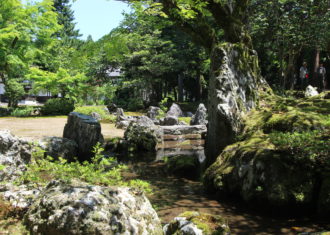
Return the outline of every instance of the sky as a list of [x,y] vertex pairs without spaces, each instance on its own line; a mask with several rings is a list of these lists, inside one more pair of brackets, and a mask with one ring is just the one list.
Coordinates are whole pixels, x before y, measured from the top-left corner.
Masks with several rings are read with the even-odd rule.
[[72,10],[74,10],[74,13],[76,25],[76,29],[78,29],[82,35],[81,39],[86,39],[88,35],[91,35],[94,41],[109,33],[113,28],[117,27],[123,18],[122,11],[130,12],[128,5],[120,1],[110,0],[76,0],[72,5]]

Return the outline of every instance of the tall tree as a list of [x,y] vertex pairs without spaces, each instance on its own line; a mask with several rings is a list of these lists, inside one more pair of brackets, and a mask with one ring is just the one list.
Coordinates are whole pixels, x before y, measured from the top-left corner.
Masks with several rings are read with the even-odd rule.
[[76,22],[75,24],[74,21],[74,13],[72,9],[71,8],[70,0],[54,0],[54,10],[57,14],[58,20],[58,24],[62,26],[61,30],[60,30],[56,33],[58,38],[69,40],[76,39],[80,36],[79,31],[80,30],[75,29]]
[[21,94],[22,89],[18,88],[23,85],[20,83],[28,72],[30,67],[34,62],[37,55],[43,54],[48,45],[52,43],[51,35],[60,28],[58,27],[56,21],[56,14],[50,10],[52,10],[52,2],[48,0],[45,0],[36,4],[29,4],[25,6],[18,0],[9,0],[1,2],[0,7],[0,78],[7,88],[9,100],[8,105],[13,107],[17,105],[18,98],[14,91],[16,90]]

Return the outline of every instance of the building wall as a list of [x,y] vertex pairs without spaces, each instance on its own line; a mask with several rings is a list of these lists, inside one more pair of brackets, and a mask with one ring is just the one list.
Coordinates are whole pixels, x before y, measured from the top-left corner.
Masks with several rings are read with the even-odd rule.
[[0,95],[1,95],[5,93],[4,84],[2,83],[0,83]]

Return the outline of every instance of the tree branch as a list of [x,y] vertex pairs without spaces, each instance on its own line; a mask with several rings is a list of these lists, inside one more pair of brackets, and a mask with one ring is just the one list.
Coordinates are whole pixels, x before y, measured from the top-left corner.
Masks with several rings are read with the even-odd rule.
[[189,21],[179,14],[181,10],[175,2],[171,0],[162,0],[163,8],[164,12],[175,22],[177,26],[181,28],[181,30],[190,35],[195,43],[202,45],[209,53],[216,38],[213,30],[206,22],[204,17],[197,9],[193,9],[198,16],[193,19],[189,19]]

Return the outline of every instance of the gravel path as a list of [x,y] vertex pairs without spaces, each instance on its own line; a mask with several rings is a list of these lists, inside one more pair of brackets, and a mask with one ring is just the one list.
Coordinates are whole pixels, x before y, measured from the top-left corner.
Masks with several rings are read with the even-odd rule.
[[[67,117],[63,116],[64,117],[48,117],[26,118],[17,118],[13,117],[7,118],[0,118],[0,129],[9,129],[13,134],[17,136],[26,138],[30,140],[34,140],[39,139],[43,137],[49,136],[53,136],[62,137],[65,123],[66,123]],[[125,131],[115,128],[114,124],[105,123],[101,123],[102,131],[102,135],[103,133],[105,139],[115,137],[122,137],[124,132]]]

